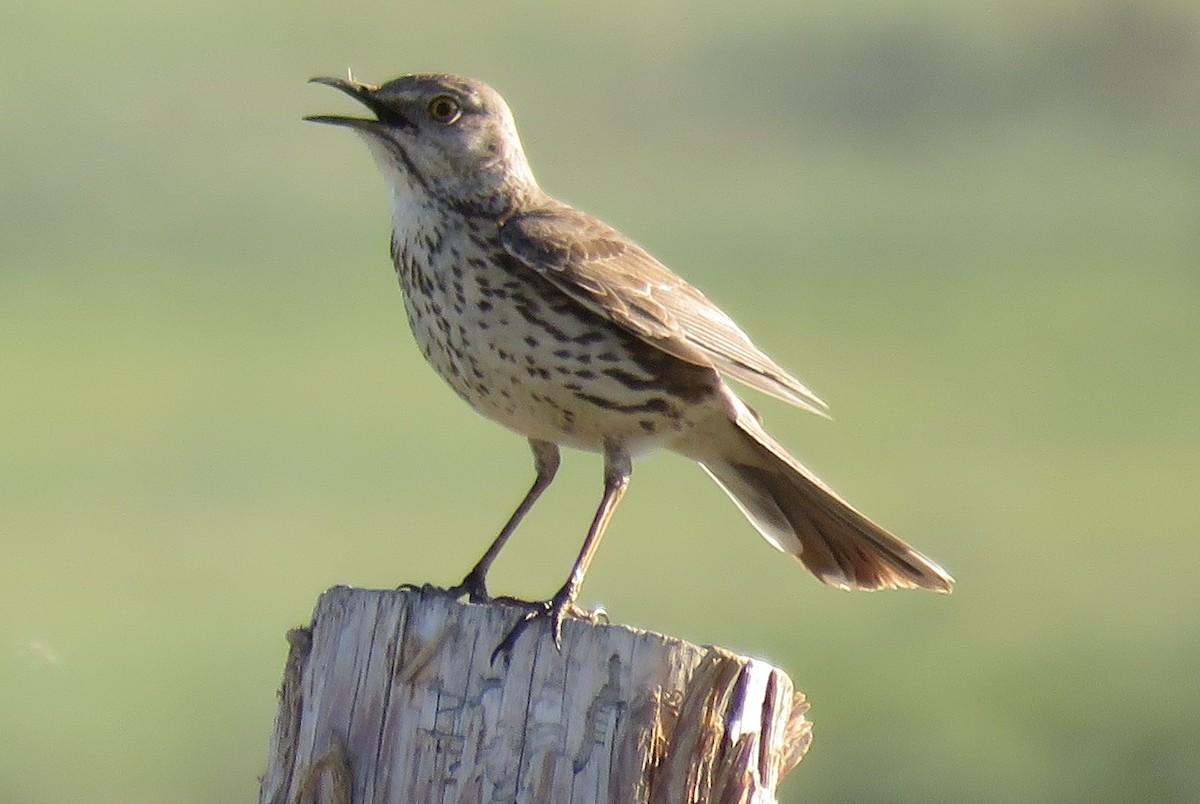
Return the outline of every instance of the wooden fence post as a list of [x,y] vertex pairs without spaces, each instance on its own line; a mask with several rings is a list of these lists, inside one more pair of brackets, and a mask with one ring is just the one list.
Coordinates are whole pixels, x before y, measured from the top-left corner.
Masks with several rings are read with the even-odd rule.
[[333,588],[320,597],[311,627],[293,630],[267,769],[261,781],[260,804],[420,804],[430,802],[550,802],[554,804],[680,804],[684,802],[773,803],[777,782],[801,759],[812,737],[807,703],[783,672],[761,661],[627,627],[570,620],[565,624],[561,655],[539,623],[518,638],[508,665],[489,656],[521,614],[511,606],[462,604],[434,592]]

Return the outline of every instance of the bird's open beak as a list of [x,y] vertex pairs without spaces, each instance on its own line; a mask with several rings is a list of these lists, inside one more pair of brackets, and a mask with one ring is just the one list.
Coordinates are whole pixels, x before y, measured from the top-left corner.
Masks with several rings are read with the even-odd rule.
[[378,87],[360,82],[351,78],[315,77],[308,82],[331,86],[354,98],[376,114],[376,119],[372,119],[335,115],[320,115],[306,116],[304,120],[314,122],[343,126],[373,133],[380,133],[388,119],[395,116],[375,95]]

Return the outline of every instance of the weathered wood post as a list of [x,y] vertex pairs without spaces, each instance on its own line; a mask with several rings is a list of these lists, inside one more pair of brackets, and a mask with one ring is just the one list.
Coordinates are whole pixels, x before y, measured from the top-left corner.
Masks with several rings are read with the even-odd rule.
[[336,587],[319,598],[311,628],[293,630],[268,765],[261,784],[260,804],[419,804],[426,802],[550,802],[554,804],[681,804],[685,801],[760,804],[774,801],[777,782],[802,759],[812,736],[806,701],[783,672],[763,662],[628,627],[571,620],[565,624],[561,655],[539,624],[518,639],[509,664],[491,664],[491,653],[521,614],[511,606],[464,604],[433,592],[364,590]]

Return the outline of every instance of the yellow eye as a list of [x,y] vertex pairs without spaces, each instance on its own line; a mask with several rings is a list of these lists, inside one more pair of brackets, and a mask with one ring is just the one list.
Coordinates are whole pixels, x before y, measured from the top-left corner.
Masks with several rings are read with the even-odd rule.
[[461,106],[456,99],[448,95],[439,95],[432,99],[428,106],[428,113],[434,121],[444,124],[451,124],[458,120],[461,115]]

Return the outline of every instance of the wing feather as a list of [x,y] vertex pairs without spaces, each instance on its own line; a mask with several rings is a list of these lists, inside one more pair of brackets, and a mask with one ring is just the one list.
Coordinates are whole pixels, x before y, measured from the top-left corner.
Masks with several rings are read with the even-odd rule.
[[823,416],[828,406],[809,389],[755,346],[742,329],[707,297],[614,228],[566,204],[555,203],[508,219],[501,228],[501,239],[507,251],[579,303],[627,329],[641,339],[684,361],[711,367],[765,393]]

